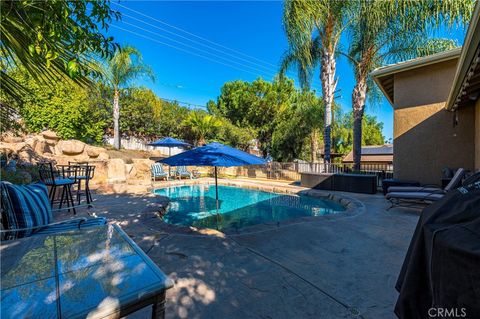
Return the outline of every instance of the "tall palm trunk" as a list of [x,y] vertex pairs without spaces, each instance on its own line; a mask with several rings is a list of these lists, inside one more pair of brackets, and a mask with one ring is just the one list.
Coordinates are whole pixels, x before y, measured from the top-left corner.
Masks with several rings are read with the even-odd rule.
[[335,79],[336,65],[336,61],[333,52],[324,51],[322,55],[321,68],[321,75],[322,91],[324,102],[325,107],[324,118],[324,160],[327,164],[331,162],[331,136],[332,114],[332,108],[334,96],[334,92],[336,88],[337,82]]
[[310,139],[311,145],[311,149],[310,160],[312,163],[317,161],[318,140],[318,131],[317,129],[313,129],[311,133],[311,137]]
[[120,108],[119,103],[119,97],[120,93],[117,87],[114,90],[113,110],[114,130],[114,148],[116,149],[120,149],[121,144],[119,126],[119,112]]
[[361,156],[362,134],[362,122],[365,106],[366,97],[367,91],[367,81],[366,77],[362,76],[358,77],[354,88],[352,94],[352,104],[354,120],[353,127],[353,152],[354,170],[358,172],[361,168]]

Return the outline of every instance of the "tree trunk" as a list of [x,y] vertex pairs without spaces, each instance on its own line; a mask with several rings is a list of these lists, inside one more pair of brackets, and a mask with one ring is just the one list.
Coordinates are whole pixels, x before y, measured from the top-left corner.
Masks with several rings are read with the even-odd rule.
[[120,108],[119,103],[119,94],[120,96],[119,90],[115,87],[114,92],[113,110],[114,130],[114,139],[113,137],[114,143],[114,148],[116,149],[120,149],[121,145],[121,141],[119,127],[119,112]]
[[312,163],[317,161],[318,140],[318,131],[317,129],[313,129],[311,133],[311,153],[310,160]]
[[204,136],[199,136],[199,138],[197,142],[197,146],[202,146],[206,144],[206,140]]
[[321,67],[321,75],[322,91],[325,109],[324,116],[324,163],[331,163],[331,136],[332,114],[332,108],[334,97],[334,93],[336,88],[337,82],[335,79],[336,65],[336,61],[333,53],[327,52],[323,52],[322,56]]
[[367,87],[367,83],[366,78],[360,77],[362,78],[358,78],[352,93],[352,104],[354,120],[353,131],[353,152],[354,170],[358,172],[361,168],[361,157],[362,135],[362,122],[365,106]]

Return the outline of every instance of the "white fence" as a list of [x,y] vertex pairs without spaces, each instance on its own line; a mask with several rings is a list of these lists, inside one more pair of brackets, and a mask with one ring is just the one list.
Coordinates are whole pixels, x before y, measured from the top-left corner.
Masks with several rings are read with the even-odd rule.
[[[155,150],[160,151],[163,155],[169,155],[169,147],[155,147],[146,145],[152,141],[148,141],[134,137],[127,138],[121,138],[121,148],[129,150],[135,150],[150,151]],[[175,155],[180,153],[184,151],[182,148],[172,147],[170,155]],[[113,137],[105,136],[104,140],[106,144],[113,145]]]

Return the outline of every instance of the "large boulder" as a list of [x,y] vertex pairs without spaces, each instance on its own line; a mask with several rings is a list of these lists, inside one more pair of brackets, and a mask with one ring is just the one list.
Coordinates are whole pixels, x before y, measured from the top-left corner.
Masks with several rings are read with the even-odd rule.
[[109,153],[103,152],[101,153],[100,153],[98,157],[97,156],[96,160],[100,160],[104,161],[109,160],[110,156],[107,154]]
[[7,133],[2,134],[1,139],[3,142],[8,143],[18,143],[23,142],[23,138],[19,136],[17,136],[10,132],[5,132]]
[[58,142],[60,138],[58,136],[55,132],[50,130],[46,130],[45,132],[44,130],[41,134],[45,139],[47,144],[53,146],[55,146]]
[[100,159],[104,160],[109,158],[108,154],[107,154],[105,149],[100,147],[90,146],[92,145],[86,145],[85,150],[85,151],[89,158],[94,159]]
[[29,163],[34,163],[38,162],[41,158],[34,150],[29,144],[24,143],[20,143],[18,144],[23,144],[22,146],[17,148],[17,153],[19,160],[19,161]]
[[45,138],[41,135],[37,135],[35,136],[30,136],[25,139],[25,143],[26,143],[31,146],[31,147],[38,155],[43,156],[44,153],[51,153],[50,147],[47,143]]
[[154,162],[154,161],[147,159],[132,159],[133,163],[132,168],[133,169],[129,172],[128,179],[135,180],[149,181],[150,179],[150,170],[151,166]]
[[111,159],[108,163],[107,180],[108,183],[114,183],[125,182],[126,180],[126,165],[123,159],[117,159],[119,158],[115,159]]
[[57,146],[59,151],[64,155],[73,156],[82,154],[84,152],[85,146],[86,144],[80,141],[76,140],[61,140],[63,141],[59,141]]

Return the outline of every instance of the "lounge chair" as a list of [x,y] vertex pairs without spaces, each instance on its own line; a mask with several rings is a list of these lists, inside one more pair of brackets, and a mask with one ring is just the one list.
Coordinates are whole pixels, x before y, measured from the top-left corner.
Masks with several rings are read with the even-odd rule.
[[431,192],[438,193],[442,191],[445,193],[460,186],[463,178],[465,174],[465,170],[463,168],[459,168],[454,175],[450,182],[446,186],[443,190],[441,187],[433,185],[415,186],[392,186],[388,188],[388,193],[399,192],[422,192],[429,193]]
[[[386,199],[390,201],[391,205],[388,209],[396,206],[413,207],[421,207],[430,204],[443,198],[446,193],[460,186],[459,183],[453,180],[456,179],[461,175],[460,180],[464,176],[465,172],[463,169],[459,169],[450,183],[444,189],[438,188],[418,188],[422,191],[399,191],[391,192],[390,189],[394,189],[406,188],[415,189],[415,187],[389,187],[389,193],[386,194]],[[480,181],[480,171],[479,171],[466,178],[461,185],[466,186]]]
[[406,191],[398,192],[390,192],[386,194],[386,199],[390,201],[391,205],[387,210],[392,208],[396,206],[411,207],[422,207],[430,204],[441,199],[445,196],[445,192],[441,189],[436,192],[404,192]]
[[153,183],[156,179],[157,178],[165,178],[168,182],[169,178],[169,174],[163,170],[163,165],[159,163],[153,163],[151,167],[151,179]]
[[54,223],[51,206],[45,184],[38,183],[27,185],[16,185],[6,182],[0,182],[1,210],[2,224],[3,228],[0,232],[0,240],[10,240],[35,235],[56,233],[65,231],[105,225],[108,221],[104,218],[78,218]]
[[188,171],[185,166],[179,166],[176,168],[175,175],[175,176],[179,178],[180,179],[183,177],[187,177],[191,179],[193,179],[194,176],[192,172]]

